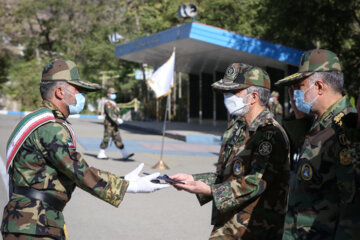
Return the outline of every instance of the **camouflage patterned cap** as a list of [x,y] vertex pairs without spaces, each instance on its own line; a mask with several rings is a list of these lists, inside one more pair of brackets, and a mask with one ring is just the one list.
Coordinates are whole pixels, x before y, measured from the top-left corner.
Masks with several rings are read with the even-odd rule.
[[112,87],[108,89],[108,93],[111,94],[117,93],[118,92],[114,89],[116,88],[112,88]]
[[242,63],[233,63],[227,67],[224,77],[220,80],[212,84],[212,86],[215,90],[222,91],[228,91],[242,89],[252,86],[257,86],[266,88],[270,89],[270,80],[269,76],[267,72],[258,67],[253,66]]
[[275,91],[274,90],[271,94],[271,97],[279,97],[279,92]]
[[58,60],[58,59],[48,63],[43,69],[41,81],[65,81],[72,85],[78,87],[84,91],[95,91],[101,89],[100,85],[86,81],[80,79],[80,77],[77,66],[73,61],[67,60]]
[[293,85],[295,81],[302,79],[311,75],[315,72],[329,72],[334,71],[341,72],[341,68],[339,60],[335,53],[328,50],[319,49],[310,50],[305,52],[302,56],[300,61],[299,70],[298,72],[282,79],[277,81],[274,85],[281,86]]

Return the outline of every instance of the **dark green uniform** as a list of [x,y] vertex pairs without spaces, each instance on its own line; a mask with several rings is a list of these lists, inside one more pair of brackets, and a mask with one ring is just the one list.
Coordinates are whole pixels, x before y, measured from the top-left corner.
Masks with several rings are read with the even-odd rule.
[[201,205],[213,200],[212,224],[214,228],[209,239],[281,239],[282,235],[287,204],[290,172],[289,159],[289,142],[284,130],[273,118],[269,110],[265,108],[256,118],[248,128],[239,116],[232,119],[224,135],[216,173],[194,174],[194,180],[200,180],[211,186],[212,196],[197,195]]
[[[13,165],[10,170],[10,177],[14,187],[29,187],[39,190],[56,198],[64,202],[68,202],[76,186],[105,201],[115,206],[119,205],[123,198],[129,183],[129,182],[111,173],[94,168],[89,166],[76,149],[75,144],[68,128],[63,124],[67,122],[64,116],[54,105],[47,101],[43,102],[44,107],[52,111],[57,121],[48,123],[39,127],[33,132],[29,136],[23,144],[14,159]],[[55,209],[45,202],[24,196],[20,194],[13,194],[4,209],[3,218],[1,228],[4,239],[9,239],[16,234],[24,234],[30,236],[37,237],[57,239],[65,239],[64,224],[64,217],[62,212]],[[25,237],[22,239],[27,239],[30,237]]]
[[[347,208],[349,204],[353,202],[355,191],[355,177],[353,161],[350,152],[350,147],[347,142],[345,136],[342,122],[342,118],[346,115],[355,111],[346,97],[343,98],[328,108],[328,110],[319,118],[315,120],[306,138],[300,154],[299,160],[295,165],[295,173],[292,177],[290,185],[289,204],[285,228],[284,239],[355,239],[351,229],[354,228],[352,217],[344,212]],[[291,141],[297,141],[294,137],[290,135]]]

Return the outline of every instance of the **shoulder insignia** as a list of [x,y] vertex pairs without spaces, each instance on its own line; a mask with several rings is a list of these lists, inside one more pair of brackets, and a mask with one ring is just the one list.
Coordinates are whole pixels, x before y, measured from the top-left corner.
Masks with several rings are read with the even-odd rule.
[[351,159],[350,154],[347,148],[345,148],[341,150],[339,154],[340,162],[340,164],[346,166],[352,163],[352,157]]
[[334,115],[331,111],[324,119],[325,123],[326,122],[334,116]]
[[338,135],[338,139],[341,145],[346,146],[344,145],[348,145],[347,144],[345,133],[342,133]]
[[52,111],[54,116],[56,119],[60,119],[65,120],[65,118],[63,114],[58,110],[54,110]]
[[272,137],[274,133],[273,131],[269,130],[264,133],[264,137],[268,140],[270,140]]
[[302,179],[306,180],[307,181],[311,180],[313,173],[313,172],[312,168],[310,164],[305,163],[305,164],[302,165],[301,170],[301,175]]
[[338,126],[342,126],[342,118],[345,114],[342,112],[338,113],[336,116],[335,115],[333,119],[334,119],[335,124],[340,125]]
[[235,176],[239,176],[243,171],[242,169],[242,165],[240,161],[241,160],[236,160],[233,165],[233,173]]
[[77,149],[76,148],[76,147],[72,140],[68,140],[67,143],[69,148],[73,150]]
[[266,156],[270,154],[272,150],[272,144],[268,141],[263,141],[259,146],[258,151],[261,156]]

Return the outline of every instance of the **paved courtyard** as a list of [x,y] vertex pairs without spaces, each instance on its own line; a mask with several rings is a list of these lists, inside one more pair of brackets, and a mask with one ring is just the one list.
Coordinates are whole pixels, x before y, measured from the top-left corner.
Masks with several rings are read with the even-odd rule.
[[[72,198],[65,208],[64,213],[70,239],[185,239],[196,240],[207,239],[212,228],[210,224],[211,214],[211,203],[201,207],[195,196],[182,191],[178,191],[173,188],[169,188],[150,194],[127,194],[123,202],[116,208],[92,196],[78,187],[73,194]],[[124,175],[136,167],[142,162],[145,163],[144,172],[156,172],[151,167],[160,160],[162,137],[143,131],[131,128],[120,130],[128,152],[134,152],[135,156],[128,161],[121,161],[121,154],[114,144],[110,145],[106,152],[110,159],[106,160],[99,160],[95,158],[102,138],[103,130],[102,121],[95,119],[70,119],[77,136],[78,150],[90,165],[120,175]],[[218,144],[204,144],[188,143],[168,138],[165,138],[163,161],[171,168],[167,170],[162,170],[161,173],[170,175],[179,172],[194,173],[214,171],[220,147]],[[5,163],[5,154],[6,142],[11,132],[22,116],[12,115],[0,115],[0,152],[1,160]],[[6,191],[2,180],[0,180],[0,208],[2,209],[7,200]]]

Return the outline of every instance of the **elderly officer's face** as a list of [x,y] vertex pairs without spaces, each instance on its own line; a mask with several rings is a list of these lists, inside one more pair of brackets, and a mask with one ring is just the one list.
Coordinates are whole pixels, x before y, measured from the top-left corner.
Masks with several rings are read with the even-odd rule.
[[66,83],[66,86],[64,87],[65,95],[65,99],[64,97],[65,102],[66,102],[70,105],[75,105],[76,103],[76,101],[75,94],[79,93],[79,90],[74,86],[70,84]]

